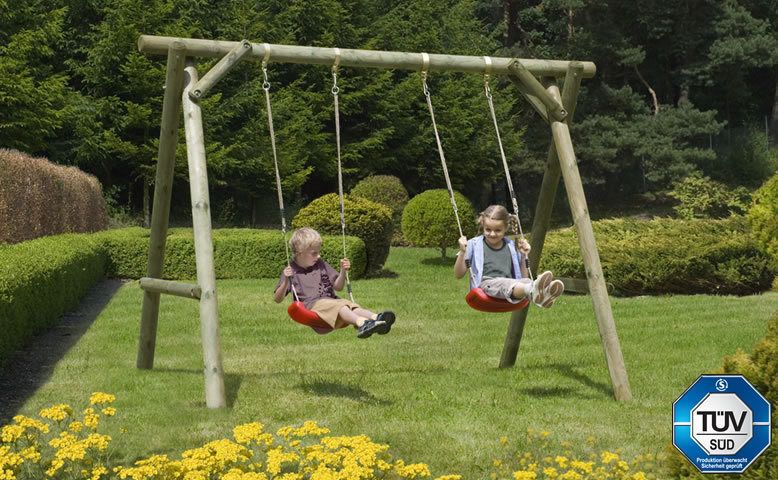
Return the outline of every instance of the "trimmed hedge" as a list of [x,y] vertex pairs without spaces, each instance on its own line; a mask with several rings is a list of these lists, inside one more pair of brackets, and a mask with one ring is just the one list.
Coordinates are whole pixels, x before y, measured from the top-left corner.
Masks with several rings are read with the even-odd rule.
[[760,247],[771,256],[776,265],[778,265],[778,174],[776,174],[757,190],[753,197],[753,204],[748,213],[748,218],[753,232]]
[[[593,222],[595,234],[605,277],[619,295],[669,294],[751,294],[769,289],[774,273],[770,259],[758,249],[743,216],[722,220],[695,220],[657,219],[649,221],[619,219]],[[551,270],[558,277],[586,278],[575,231],[572,227],[553,232],[548,236],[544,247],[540,271]]]
[[[366,271],[370,273],[379,271],[388,257],[391,238],[392,226],[391,210],[385,206],[361,197],[346,195],[344,201],[346,232],[362,239],[364,243],[367,255],[367,264]],[[293,228],[312,227],[322,234],[341,235],[340,208],[339,196],[333,193],[325,195],[314,200],[298,212],[292,222]]]
[[106,256],[100,241],[94,235],[82,234],[66,234],[52,237],[47,237],[4,247],[0,251],[0,329],[0,364],[15,350],[22,346],[29,338],[54,324],[60,316],[76,306],[89,289],[101,279],[105,270]]
[[[456,247],[459,236],[456,219],[450,200],[449,192],[445,189],[432,189],[421,193],[410,200],[403,211],[402,220],[403,237],[412,245],[439,248],[444,258],[448,247]],[[470,238],[477,232],[476,213],[472,204],[468,199],[458,192],[454,192],[455,199],[462,228],[464,235]]]
[[[217,229],[213,235],[216,278],[274,278],[279,276],[287,261],[281,231],[245,229]],[[146,275],[148,255],[149,230],[137,227],[98,233],[104,244],[108,258],[106,273],[108,277],[139,278]],[[196,279],[196,266],[192,229],[169,229],[166,243],[163,279]],[[350,278],[358,278],[364,274],[367,259],[364,243],[357,237],[346,237],[347,251],[352,264]],[[340,237],[324,235],[321,256],[336,269],[342,254],[342,241]]]
[[392,211],[393,226],[392,245],[403,245],[403,240],[401,226],[402,214],[403,210],[409,199],[408,193],[401,180],[397,177],[389,175],[373,175],[365,178],[359,181],[350,193],[354,196],[358,196],[389,207]]

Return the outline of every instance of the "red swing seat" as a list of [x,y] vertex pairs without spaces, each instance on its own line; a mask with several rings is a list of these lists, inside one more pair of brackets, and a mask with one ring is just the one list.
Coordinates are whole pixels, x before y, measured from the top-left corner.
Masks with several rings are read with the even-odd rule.
[[318,314],[306,308],[302,302],[298,301],[293,301],[287,310],[289,317],[298,323],[309,327],[319,334],[326,334],[331,332],[334,330],[330,325],[320,318]]
[[472,308],[479,311],[490,313],[499,313],[510,312],[526,308],[529,303],[529,299],[525,299],[517,303],[511,303],[504,299],[495,298],[488,295],[480,288],[472,288],[465,297],[468,305]]

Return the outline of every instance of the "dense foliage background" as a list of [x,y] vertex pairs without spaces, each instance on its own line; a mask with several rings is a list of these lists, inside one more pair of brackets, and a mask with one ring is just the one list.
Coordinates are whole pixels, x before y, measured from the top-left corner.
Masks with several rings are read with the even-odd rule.
[[[776,167],[767,145],[778,137],[778,0],[713,0],[618,2],[599,0],[438,0],[294,0],[290,1],[194,0],[0,0],[0,146],[48,157],[54,162],[77,166],[101,179],[113,207],[137,216],[148,212],[164,83],[164,58],[141,55],[135,47],[139,34],[150,34],[316,46],[459,54],[590,60],[598,65],[597,77],[584,82],[573,133],[589,202],[602,205],[660,202],[673,183],[694,170],[730,186],[757,187]],[[397,175],[412,195],[444,184],[418,75],[414,72],[345,68],[339,80],[347,189],[369,174]],[[258,63],[244,62],[231,72],[203,102],[212,199],[216,224],[276,224],[271,153]],[[293,211],[319,195],[337,189],[330,69],[301,65],[271,64],[269,71],[285,192]],[[505,198],[497,149],[479,75],[434,74],[430,82],[454,186],[478,206]],[[507,81],[501,79],[493,84],[503,137],[525,213],[533,209],[548,144],[548,131]],[[178,151],[173,219],[185,221],[190,212],[183,145]],[[216,62],[200,61],[201,73]]]

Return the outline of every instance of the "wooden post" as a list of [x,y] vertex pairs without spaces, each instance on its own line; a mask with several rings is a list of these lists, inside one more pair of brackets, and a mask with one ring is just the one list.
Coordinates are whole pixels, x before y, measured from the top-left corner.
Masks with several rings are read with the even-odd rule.
[[185,85],[183,95],[184,122],[186,138],[196,261],[197,279],[201,290],[200,305],[201,337],[203,346],[206,404],[208,408],[218,408],[225,407],[226,403],[219,333],[218,310],[215,275],[207,172],[201,109],[199,105],[190,98],[189,91],[197,83],[198,75],[193,61],[189,58],[185,71]]
[[142,277],[139,281],[140,286],[143,290],[152,292],[163,293],[186,298],[200,299],[201,295],[201,288],[197,285],[154,278]]
[[[159,145],[148,255],[147,277],[159,278],[162,272],[169,216],[179,120],[183,74],[186,49],[182,42],[173,42],[169,46]],[[154,360],[156,335],[159,311],[160,294],[156,292],[144,291],[141,319],[139,342],[136,364],[139,369],[152,369]]]
[[[554,144],[556,148],[568,198],[578,237],[599,330],[614,391],[615,398],[620,401],[627,401],[632,399],[630,388],[606,286],[589,214],[568,125],[559,121],[551,121],[551,127]],[[559,98],[559,89],[553,84],[548,90],[555,98]]]
[[216,83],[238,63],[243,56],[251,51],[251,43],[247,40],[242,40],[237,46],[226,55],[200,79],[190,92],[191,99],[197,100],[205,96]]
[[[553,141],[548,150],[546,166],[533,220],[532,232],[530,238],[531,249],[529,257],[531,269],[536,275],[549,225],[561,173]],[[512,313],[499,366],[501,368],[508,368],[515,365],[529,309],[529,307]],[[563,84],[562,104],[568,115],[565,121],[571,123],[574,115],[581,81],[582,65],[578,62],[571,62]]]

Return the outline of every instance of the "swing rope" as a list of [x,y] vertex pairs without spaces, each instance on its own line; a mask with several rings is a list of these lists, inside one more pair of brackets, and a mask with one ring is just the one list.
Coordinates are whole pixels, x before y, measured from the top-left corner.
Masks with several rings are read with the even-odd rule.
[[[333,85],[331,90],[334,100],[334,111],[337,155],[338,175],[339,207],[342,237],[343,256],[345,259],[347,255],[346,246],[346,229],[344,199],[342,171],[341,152],[340,122],[339,111],[339,88],[337,84],[337,76],[340,59],[340,48],[334,48],[335,52],[335,62],[332,68]],[[350,301],[354,302],[353,294],[348,272],[346,269],[346,286]]]
[[[263,83],[262,87],[265,93],[266,103],[266,109],[268,117],[268,124],[274,163],[276,186],[281,220],[281,224],[283,243],[285,247],[286,259],[287,265],[291,267],[291,261],[288,242],[287,241],[287,231],[280,173],[278,162],[270,96],[270,85],[267,72],[267,66],[270,56],[270,45],[265,42],[264,47],[265,55],[261,65],[263,76]],[[290,280],[291,287],[295,301],[300,301],[294,285]]]
[[462,229],[457,206],[443,150],[436,123],[431,98],[431,94],[427,82],[427,72],[429,65],[429,55],[426,53],[422,53],[423,65],[421,75],[423,90],[431,117],[434,132],[438,151],[445,179],[456,220],[460,237],[464,235]]
[[[497,140],[511,200],[516,223],[513,227],[514,235],[518,234],[521,240],[526,240],[522,228],[519,214],[518,203],[513,186],[508,164],[502,142],[497,120],[489,81],[491,72],[492,62],[490,56],[484,56],[485,65],[484,82],[484,92],[487,99],[492,119],[495,129]],[[532,272],[529,264],[529,260],[525,255],[525,263],[529,276],[530,280],[534,280]]]

